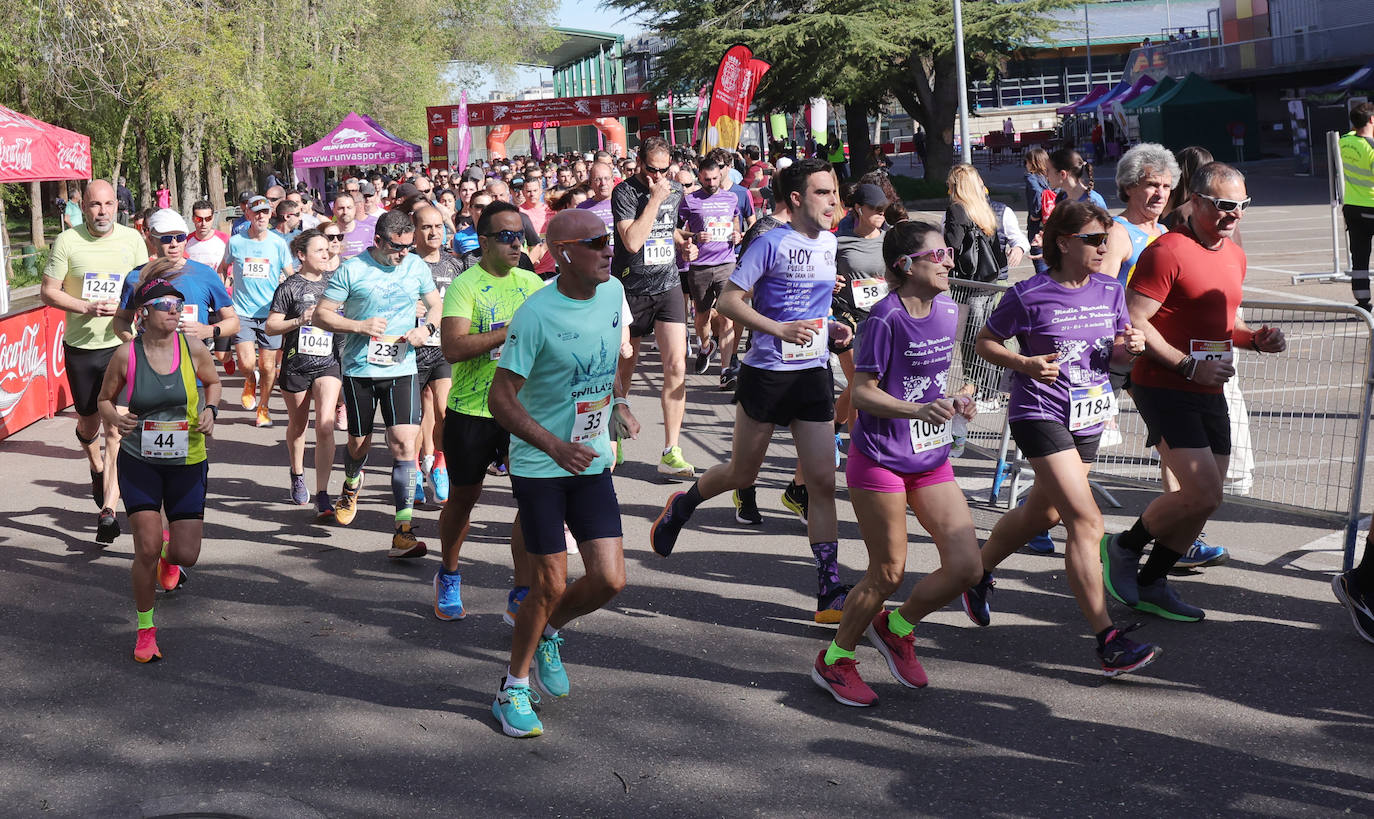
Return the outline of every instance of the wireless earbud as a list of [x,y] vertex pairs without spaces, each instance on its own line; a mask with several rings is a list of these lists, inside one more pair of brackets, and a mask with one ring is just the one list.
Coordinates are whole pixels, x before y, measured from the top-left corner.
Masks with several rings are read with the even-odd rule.
[[570,263],[571,261],[566,251],[561,251],[561,254],[566,262]]

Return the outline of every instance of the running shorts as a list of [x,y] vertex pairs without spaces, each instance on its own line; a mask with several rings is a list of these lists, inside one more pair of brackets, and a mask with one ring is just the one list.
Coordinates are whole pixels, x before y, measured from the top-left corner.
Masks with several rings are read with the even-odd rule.
[[1076,450],[1082,463],[1091,463],[1095,460],[1101,437],[1100,432],[1084,436],[1071,434],[1066,425],[1057,422],[1034,419],[1011,421],[1009,425],[1011,434],[1022,454],[1028,458],[1044,457],[1063,451]]
[[188,465],[154,464],[131,455],[121,449],[117,457],[118,483],[127,515],[145,511],[165,511],[168,521],[203,519],[208,479],[208,460]]
[[385,427],[420,424],[420,410],[418,380],[414,374],[391,378],[343,377],[342,392],[346,409],[348,434],[352,437],[369,436],[373,431],[376,409],[380,405]]
[[105,373],[118,345],[102,349],[90,350],[74,347],[64,344],[63,348],[67,378],[73,396],[75,409],[78,415],[89,417],[98,413],[97,404]]
[[736,401],[747,416],[756,421],[781,426],[790,426],[793,421],[832,422],[834,418],[834,392],[832,375],[828,366],[814,367],[800,370],[778,371],[767,370],[742,364],[736,394]]
[[509,433],[492,418],[477,416],[456,412],[450,408],[445,413],[443,432],[443,447],[451,484],[457,486],[471,486],[483,483],[488,465],[507,462],[510,443]]
[[1170,449],[1197,449],[1210,448],[1215,455],[1229,455],[1231,451],[1231,433],[1229,411],[1223,394],[1203,393],[1144,386],[1135,383],[1131,393],[1135,404],[1148,429],[1146,446],[1154,447],[1162,440]]
[[578,544],[594,540],[622,537],[620,511],[609,468],[600,474],[544,478],[527,478],[511,475],[512,491],[517,503],[526,549],[531,554],[549,555],[566,551],[564,523]]

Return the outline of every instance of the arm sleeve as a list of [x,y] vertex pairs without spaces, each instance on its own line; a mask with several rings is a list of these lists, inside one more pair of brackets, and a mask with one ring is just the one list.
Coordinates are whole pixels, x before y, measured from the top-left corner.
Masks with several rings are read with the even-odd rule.
[[542,326],[537,315],[523,304],[515,313],[507,329],[507,336],[498,366],[528,379],[543,343]]

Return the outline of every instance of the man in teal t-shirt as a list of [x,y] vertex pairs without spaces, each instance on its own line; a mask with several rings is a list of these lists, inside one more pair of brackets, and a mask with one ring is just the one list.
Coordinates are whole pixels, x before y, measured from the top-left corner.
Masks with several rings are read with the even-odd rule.
[[[615,375],[624,322],[622,285],[610,277],[611,250],[605,224],[592,212],[575,209],[562,211],[548,224],[547,243],[561,274],[547,287],[531,295],[514,314],[487,400],[493,416],[512,435],[510,473],[526,546],[533,567],[531,588],[516,612],[509,671],[491,708],[507,736],[538,736],[544,729],[531,707],[531,680],[546,697],[567,697],[570,686],[559,655],[563,639],[558,631],[576,616],[601,608],[623,589],[625,580],[620,512],[611,477],[611,434],[636,436],[639,428]],[[576,540],[586,567],[585,578],[567,586],[564,524]]]
[[233,281],[233,306],[240,319],[240,327],[233,340],[235,354],[245,380],[240,404],[247,410],[257,410],[257,427],[271,427],[269,404],[276,378],[279,353],[283,336],[266,334],[265,324],[276,287],[295,271],[286,240],[270,230],[270,205],[265,197],[253,196],[245,206],[248,227],[244,233],[232,235],[227,245],[224,265]]

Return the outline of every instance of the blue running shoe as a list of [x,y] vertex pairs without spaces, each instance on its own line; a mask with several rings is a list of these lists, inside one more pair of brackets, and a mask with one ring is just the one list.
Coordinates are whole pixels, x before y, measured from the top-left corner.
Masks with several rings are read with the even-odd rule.
[[540,637],[531,671],[531,678],[538,690],[544,694],[556,698],[566,697],[570,694],[569,681],[562,664],[560,648],[565,639],[556,633],[553,637]]
[[459,573],[447,574],[443,570],[435,573],[433,584],[435,594],[434,613],[436,618],[445,621],[464,619],[466,614],[461,597],[461,577]]
[[1160,578],[1151,584],[1138,586],[1138,601],[1134,608],[1139,611],[1151,613],[1166,619],[1185,622],[1196,622],[1205,618],[1205,611],[1181,600],[1175,591],[1168,584],[1166,578]]
[[1030,550],[1038,554],[1050,555],[1055,554],[1056,551],[1054,542],[1051,537],[1047,529],[1033,537],[1026,545]]
[[964,592],[962,596],[964,609],[968,617],[978,626],[990,626],[990,594],[996,585],[991,572],[985,571],[979,583]]
[[437,466],[431,471],[430,478],[433,489],[436,502],[442,504],[446,502],[448,498],[450,489],[450,483],[446,467],[441,466]]
[[1139,569],[1140,555],[1116,544],[1120,535],[1107,534],[1100,540],[1100,547],[1104,584],[1109,594],[1118,601],[1128,606],[1135,607],[1139,601],[1139,595],[1137,578]]
[[1163,650],[1154,645],[1138,643],[1124,636],[1128,632],[1141,627],[1139,622],[1122,628],[1113,628],[1103,645],[1096,649],[1102,664],[1103,675],[1113,677],[1142,668],[1149,664],[1161,654]]
[[1206,533],[1200,533],[1198,537],[1182,558],[1175,564],[1175,568],[1182,569],[1196,569],[1205,567],[1222,565],[1229,561],[1229,554],[1224,547],[1212,546],[1206,543],[1203,539]]
[[650,534],[651,544],[653,551],[662,557],[668,557],[672,552],[675,546],[677,538],[682,528],[689,519],[685,516],[679,516],[675,510],[676,501],[687,493],[677,492],[672,494],[665,504],[661,513],[652,526]]
[[432,498],[426,494],[426,488],[423,470],[417,468],[415,475],[415,485],[412,506],[418,507],[422,501],[432,504]]
[[493,715],[497,718],[505,734],[512,737],[524,738],[542,735],[542,724],[534,712],[532,704],[539,702],[538,694],[527,687],[504,688],[504,680],[503,687],[494,700],[492,708]]
[[503,616],[503,621],[509,626],[514,627],[515,623],[515,618],[521,603],[530,589],[526,586],[516,586],[508,594],[508,603],[507,608]]
[[842,448],[841,443],[841,436],[838,432],[834,434],[835,450],[835,466],[837,470],[840,466],[841,462],[841,454]]

